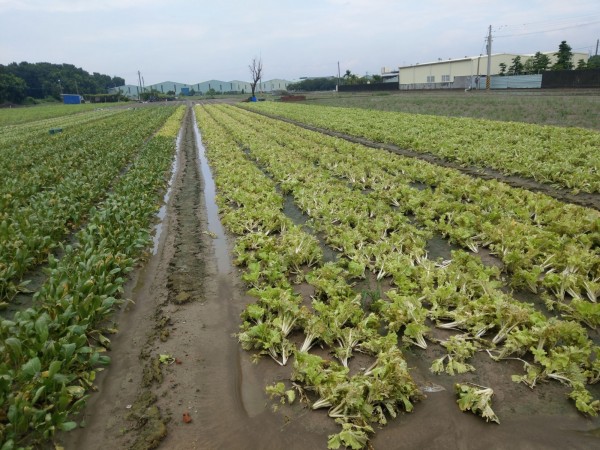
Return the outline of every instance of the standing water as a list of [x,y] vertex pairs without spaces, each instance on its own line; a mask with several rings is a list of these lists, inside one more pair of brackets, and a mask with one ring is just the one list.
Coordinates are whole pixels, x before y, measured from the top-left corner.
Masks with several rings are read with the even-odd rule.
[[163,229],[163,221],[166,215],[167,205],[172,192],[172,187],[176,176],[179,163],[183,128],[181,127],[176,140],[176,150],[171,169],[171,177],[168,183],[167,190],[163,198],[163,202],[157,214],[158,221],[160,222],[155,225],[153,235],[153,246],[152,255],[157,255],[159,244]]
[[217,263],[218,273],[229,273],[232,268],[225,233],[218,214],[218,210],[215,199],[216,193],[216,188],[206,155],[206,150],[202,143],[200,132],[197,125],[195,111],[192,109],[195,136],[199,159],[199,167],[204,183],[204,198],[207,212],[208,230],[215,237],[213,241]]

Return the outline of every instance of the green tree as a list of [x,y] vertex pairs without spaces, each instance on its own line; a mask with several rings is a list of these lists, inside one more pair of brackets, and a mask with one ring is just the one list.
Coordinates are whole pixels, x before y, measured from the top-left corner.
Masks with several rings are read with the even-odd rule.
[[344,79],[344,84],[350,85],[359,84],[360,79],[359,78],[356,74],[351,73],[351,72],[348,68],[342,78]]
[[562,41],[559,46],[558,52],[554,55],[558,58],[556,62],[552,67],[553,70],[572,70],[574,66],[572,60],[573,55],[571,47],[565,42],[567,41]]
[[93,94],[106,93],[108,89],[125,85],[125,79],[118,77],[112,77],[95,72],[91,75],[86,71],[71,64],[32,63],[22,62],[20,63],[12,63],[6,66],[0,65],[0,72],[8,73],[24,80],[27,87],[26,95],[35,98],[43,98],[52,96],[60,100],[60,93],[66,93]]
[[292,83],[288,85],[287,89],[291,91],[325,91],[334,90],[338,81],[333,77],[320,77],[316,78],[305,79],[297,83]]
[[499,74],[500,76],[504,76],[506,75],[507,67],[506,63],[503,62],[499,64],[499,68],[500,68]]
[[550,65],[550,60],[549,56],[537,51],[531,60],[532,60],[532,73],[540,73],[548,70],[548,66]]
[[533,65],[533,58],[528,58],[523,65],[523,66],[522,74],[531,74],[535,73],[535,71]]
[[512,60],[512,64],[508,69],[508,74],[511,75],[519,75],[523,73],[524,66],[522,62],[521,61],[521,56],[517,55]]
[[0,103],[9,102],[18,104],[23,102],[26,97],[27,86],[24,80],[9,73],[0,72]]
[[586,65],[587,70],[588,69],[600,69],[600,55],[596,55],[590,57]]

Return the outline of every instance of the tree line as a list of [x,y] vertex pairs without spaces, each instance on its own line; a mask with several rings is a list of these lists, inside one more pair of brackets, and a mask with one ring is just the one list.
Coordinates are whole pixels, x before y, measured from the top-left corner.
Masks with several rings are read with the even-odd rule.
[[[335,90],[338,83],[338,77],[331,76],[329,77],[322,77],[308,78],[296,83],[292,83],[287,86],[287,89],[293,91],[324,91]],[[383,78],[379,75],[359,76],[351,72],[349,69],[345,73],[339,80],[340,85],[357,85],[371,83],[381,83]]]
[[549,56],[538,51],[534,56],[523,61],[520,55],[515,56],[511,61],[512,63],[509,67],[504,63],[499,63],[499,75],[515,75],[538,74],[550,70],[577,70],[596,69],[600,68],[600,55],[590,57],[587,62],[581,59],[574,65],[572,48],[568,45],[566,41],[562,41],[559,46],[558,51],[554,54],[556,57],[556,61],[553,65]]
[[71,64],[55,64],[43,62],[37,63],[22,62],[18,63],[14,62],[7,65],[0,64],[0,103],[12,103],[19,104],[29,101],[33,103],[38,99],[52,98],[60,100],[62,94],[105,94],[108,88],[125,85],[125,80],[120,77],[113,77],[95,72],[91,74],[86,71]]

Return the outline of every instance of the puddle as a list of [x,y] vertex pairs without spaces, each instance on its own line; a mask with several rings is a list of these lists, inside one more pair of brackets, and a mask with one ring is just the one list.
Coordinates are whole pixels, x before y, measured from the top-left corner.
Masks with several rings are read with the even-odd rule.
[[218,273],[229,273],[232,269],[228,247],[224,229],[220,221],[218,210],[215,200],[216,192],[216,187],[206,155],[206,151],[202,143],[201,134],[197,125],[195,112],[192,108],[193,126],[199,159],[199,167],[204,183],[204,196],[206,208],[208,224],[208,230],[214,237],[213,241],[217,263]]
[[153,241],[152,254],[156,255],[158,251],[160,240],[163,230],[163,222],[166,216],[167,205],[172,193],[172,186],[174,182],[179,164],[183,127],[181,127],[176,140],[176,148],[175,157],[173,160],[171,170],[171,178],[170,178],[167,186],[167,190],[163,198],[162,204],[157,214],[157,217],[159,221],[154,227],[153,234]]

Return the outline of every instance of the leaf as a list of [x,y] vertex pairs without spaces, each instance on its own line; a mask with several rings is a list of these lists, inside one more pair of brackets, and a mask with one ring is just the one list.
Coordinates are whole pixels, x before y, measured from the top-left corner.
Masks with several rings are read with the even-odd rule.
[[58,372],[62,366],[62,361],[56,360],[55,360],[50,363],[47,375],[49,379],[50,378],[54,377]]
[[34,404],[37,402],[44,392],[46,388],[45,386],[41,386],[36,392],[32,400],[31,401],[32,404]]
[[81,397],[85,394],[85,390],[82,386],[72,385],[73,386],[69,386],[66,388],[69,393],[76,398],[80,398]]
[[11,438],[4,443],[0,449],[1,450],[13,450],[14,448],[14,442]]
[[459,398],[458,398],[457,402],[461,411],[470,411],[486,419],[486,421],[493,421],[499,424],[500,423],[498,418],[491,407],[491,399],[494,393],[492,389],[478,386],[472,386],[465,384],[455,383],[455,390]]
[[22,365],[21,370],[24,374],[30,376],[28,377],[32,377],[34,376],[41,371],[41,363],[39,358],[37,357],[31,359],[26,363]]
[[10,337],[5,340],[5,344],[10,348],[15,358],[20,358],[22,353],[22,349],[21,342],[18,338],[14,337]]
[[64,422],[59,425],[59,429],[60,429],[67,432],[77,428],[77,423],[73,421],[69,421],[71,422]]
[[43,313],[35,322],[35,328],[38,335],[38,339],[42,342],[45,342],[48,338],[49,333],[48,326],[51,320],[47,313]]
[[295,401],[296,396],[296,392],[292,389],[285,391],[285,394],[287,398],[288,403],[291,404]]
[[159,357],[159,362],[163,364],[171,364],[175,362],[175,358],[171,355],[167,354],[160,354]]
[[368,444],[368,435],[366,431],[373,432],[373,429],[369,426],[360,427],[351,423],[341,422],[343,430],[337,434],[329,436],[328,443],[328,449],[337,449],[342,445],[357,450],[363,449]]

